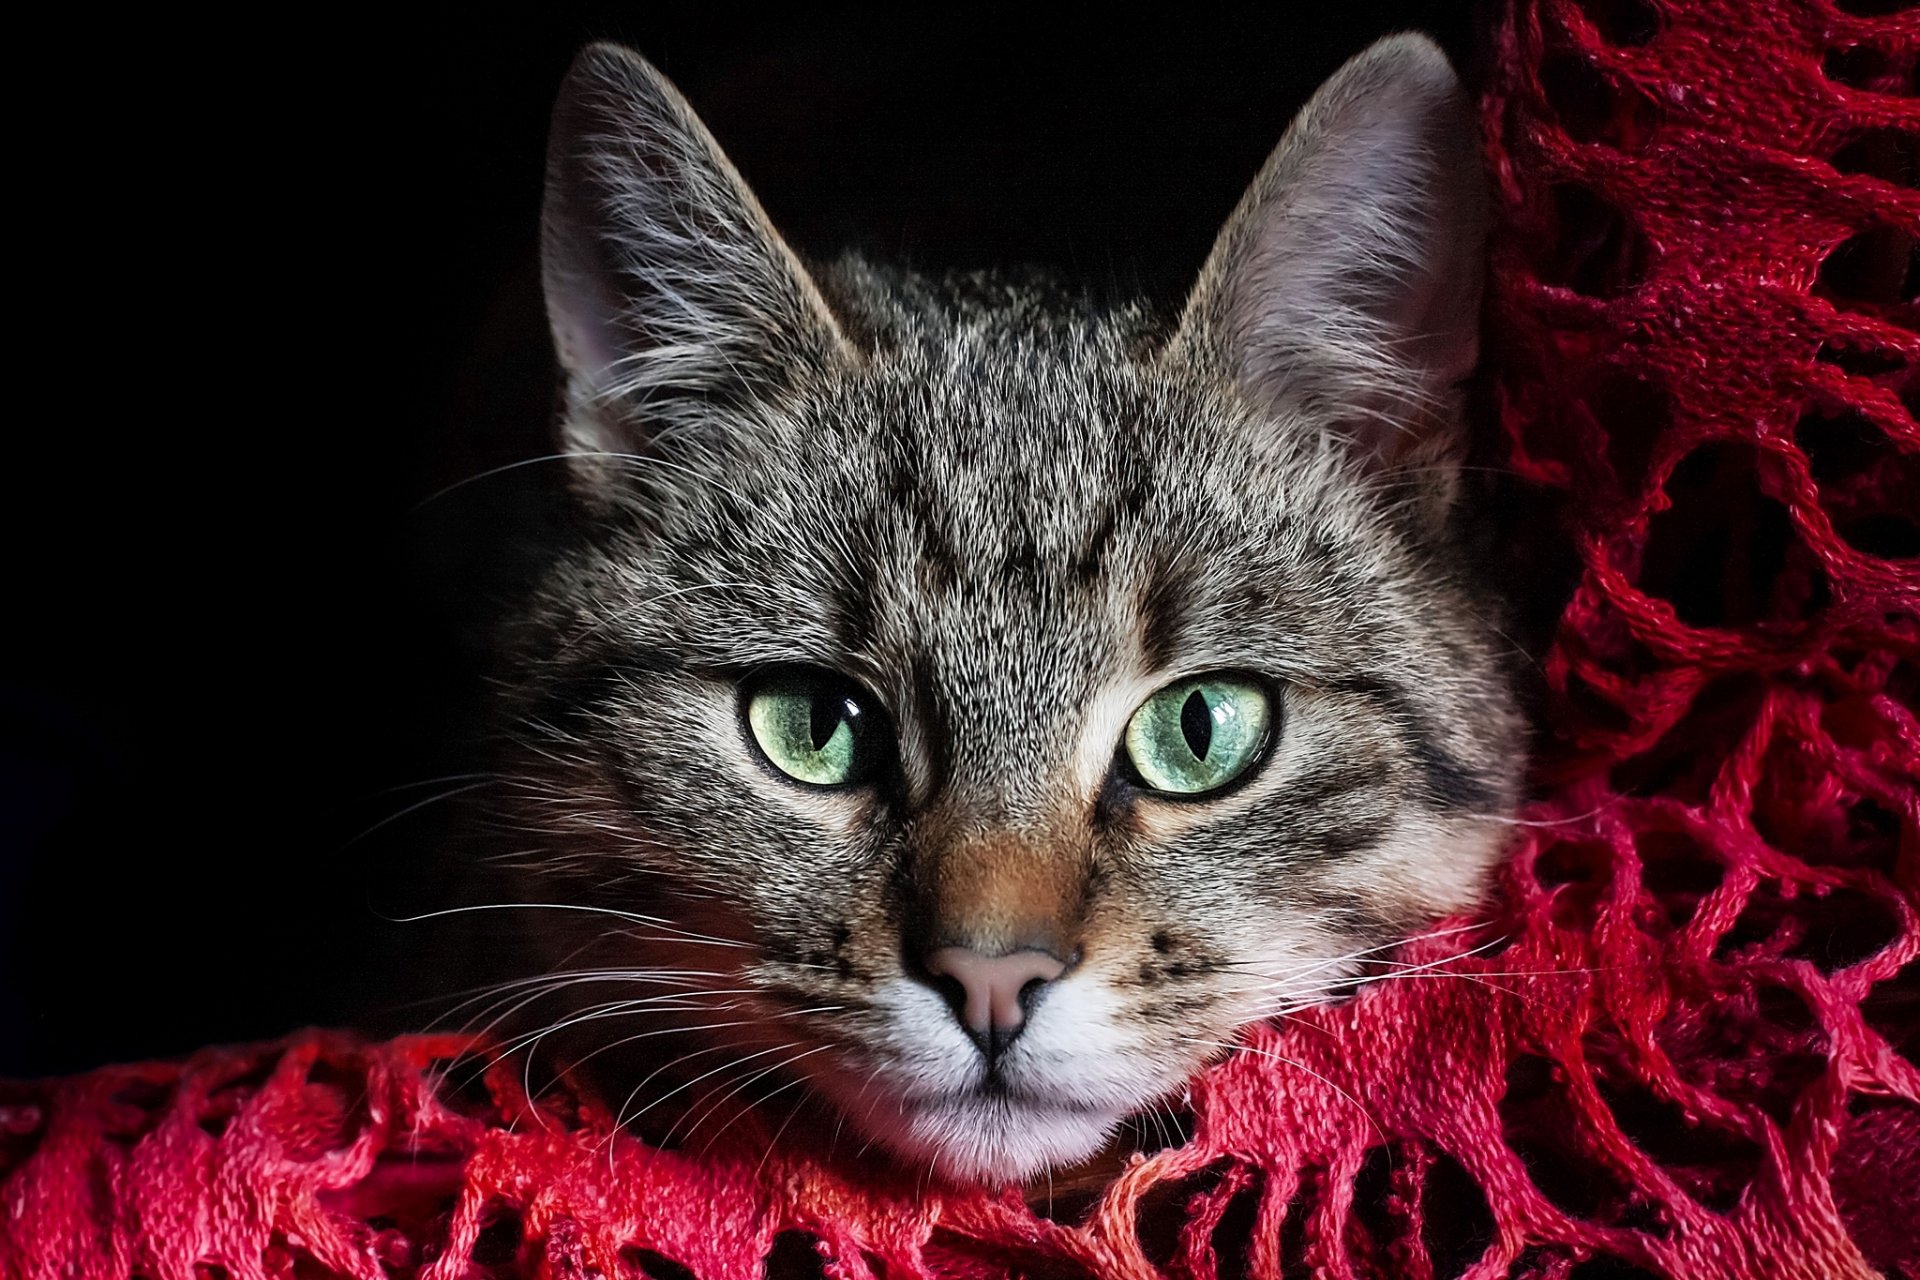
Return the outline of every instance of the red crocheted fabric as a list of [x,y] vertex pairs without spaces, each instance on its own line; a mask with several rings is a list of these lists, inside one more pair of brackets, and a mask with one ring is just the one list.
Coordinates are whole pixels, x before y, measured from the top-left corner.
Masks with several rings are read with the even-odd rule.
[[1920,130],[1920,15],[1888,0],[1540,0],[1517,3],[1492,33],[1495,72],[1482,115],[1501,209],[1490,310],[1492,412],[1511,469],[1573,542],[1579,579],[1545,660],[1552,739],[1486,938],[1504,942],[1459,960],[1459,936],[1412,945],[1400,959],[1458,975],[1381,983],[1347,1003],[1247,1035],[1248,1047],[1195,1082],[1189,1138],[1135,1160],[1073,1214],[1008,1193],[941,1191],[816,1163],[780,1116],[742,1115],[705,1151],[658,1150],[610,1130],[606,1109],[561,1087],[529,1102],[512,1061],[480,1073],[452,1064],[469,1045],[446,1036],[372,1045],[329,1034],[0,1090],[0,1275],[11,1277],[554,1277],[928,1276],[1710,1278],[1920,1276],[1920,343],[1916,130]]

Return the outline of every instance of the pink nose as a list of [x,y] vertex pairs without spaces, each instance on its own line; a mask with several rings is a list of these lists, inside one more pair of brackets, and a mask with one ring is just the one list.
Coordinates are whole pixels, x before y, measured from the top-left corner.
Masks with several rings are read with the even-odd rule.
[[1036,950],[1022,950],[993,958],[962,947],[947,947],[931,952],[925,959],[930,973],[955,979],[964,991],[963,1023],[974,1034],[985,1037],[1009,1037],[1023,1021],[1020,993],[1032,982],[1051,982],[1062,975],[1066,965],[1052,956]]

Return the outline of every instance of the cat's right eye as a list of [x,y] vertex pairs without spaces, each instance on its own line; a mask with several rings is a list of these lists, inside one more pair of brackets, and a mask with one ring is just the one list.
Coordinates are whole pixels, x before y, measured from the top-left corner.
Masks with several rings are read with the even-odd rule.
[[810,786],[837,787],[859,784],[872,774],[879,760],[882,730],[865,691],[847,679],[824,670],[799,668],[782,670],[754,681],[745,690],[745,718],[752,737],[766,759],[788,777]]

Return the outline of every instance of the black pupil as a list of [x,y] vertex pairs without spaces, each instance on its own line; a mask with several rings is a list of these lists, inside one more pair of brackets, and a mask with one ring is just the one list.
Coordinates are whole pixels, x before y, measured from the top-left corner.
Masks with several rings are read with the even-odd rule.
[[1204,761],[1207,757],[1212,737],[1213,719],[1208,703],[1200,690],[1196,688],[1183,703],[1180,717],[1181,729],[1187,745],[1196,759]]
[[843,720],[850,722],[859,710],[852,701],[837,691],[824,690],[815,692],[811,700],[809,720],[809,732],[813,751],[819,752],[834,734]]

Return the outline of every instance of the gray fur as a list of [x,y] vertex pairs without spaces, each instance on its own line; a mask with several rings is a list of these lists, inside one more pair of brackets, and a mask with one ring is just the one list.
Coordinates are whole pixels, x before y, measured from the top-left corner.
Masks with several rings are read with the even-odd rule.
[[[1516,793],[1521,735],[1486,606],[1465,584],[1449,528],[1460,378],[1472,367],[1483,201],[1465,104],[1444,58],[1423,38],[1398,36],[1361,55],[1315,98],[1226,228],[1180,324],[1169,331],[1138,310],[1098,311],[1032,284],[994,276],[935,282],[848,259],[810,276],[780,240],[676,91],[632,53],[596,45],[578,59],[556,111],[546,226],[548,299],[569,384],[564,434],[593,523],[513,630],[514,674],[505,709],[524,848],[507,860],[520,901],[577,903],[665,920],[641,932],[550,930],[551,963],[684,967],[699,1042],[716,1055],[789,1069],[873,1140],[955,1178],[1017,1179],[1088,1154],[1120,1118],[1172,1093],[1243,1024],[1319,997],[1357,972],[1360,953],[1479,900]],[[1270,758],[1242,785],[1199,802],[1155,798],[1114,775],[1115,748],[1132,709],[1175,677],[1225,668],[1256,674],[1278,691],[1283,721]],[[993,1080],[913,957],[936,929],[986,950],[1019,945],[1025,902],[967,897],[988,852],[1033,884],[1055,885],[1078,965],[1045,994]],[[741,725],[741,680],[787,663],[850,675],[884,708],[898,745],[897,774],[844,793],[797,787],[765,764]],[[607,1043],[636,1030],[607,1017]]]

